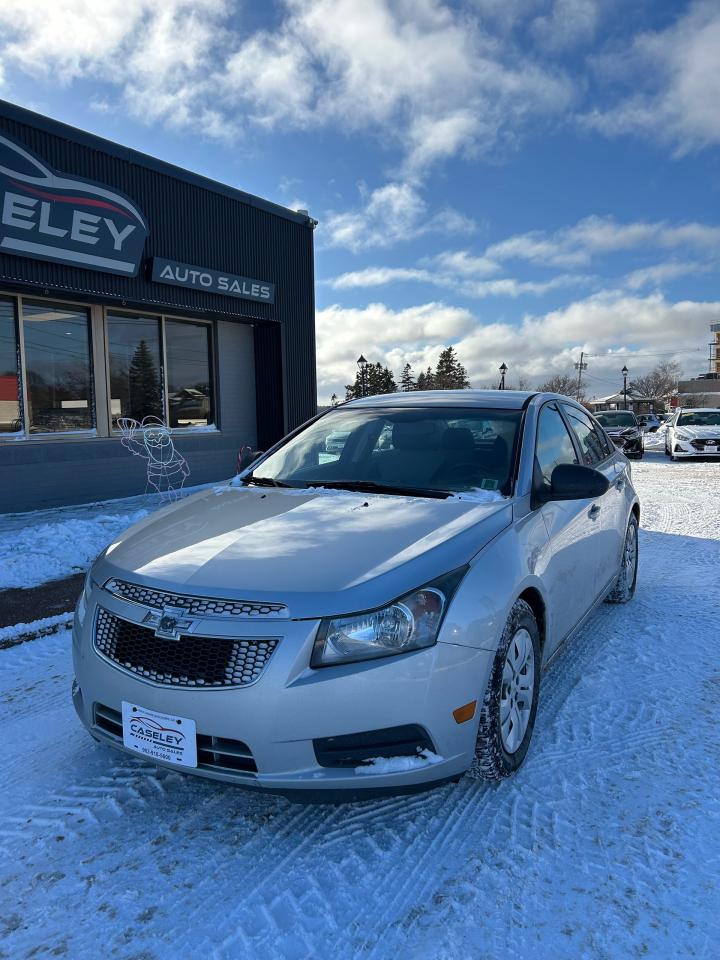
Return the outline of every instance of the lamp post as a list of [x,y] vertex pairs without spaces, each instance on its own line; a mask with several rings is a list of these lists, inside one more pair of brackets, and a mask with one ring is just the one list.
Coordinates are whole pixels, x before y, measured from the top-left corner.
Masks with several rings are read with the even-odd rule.
[[503,362],[499,368],[499,373],[500,371],[501,377],[499,387],[500,391],[505,389],[505,379],[507,371],[507,365]]
[[624,408],[626,411],[628,407],[627,402],[627,379],[629,371],[626,365],[624,365],[621,372],[623,376],[624,384],[623,388],[624,402]]
[[360,393],[361,397],[365,397],[366,393],[366,379],[367,361],[362,354],[361,354],[357,361],[360,373]]

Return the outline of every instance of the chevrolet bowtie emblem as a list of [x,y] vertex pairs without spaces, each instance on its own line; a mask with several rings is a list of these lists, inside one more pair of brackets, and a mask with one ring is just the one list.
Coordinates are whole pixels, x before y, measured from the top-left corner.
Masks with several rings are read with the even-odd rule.
[[182,633],[187,631],[192,625],[193,621],[185,616],[186,611],[180,608],[170,607],[164,607],[161,614],[153,611],[148,612],[142,622],[154,628],[156,636],[164,639],[179,640]]

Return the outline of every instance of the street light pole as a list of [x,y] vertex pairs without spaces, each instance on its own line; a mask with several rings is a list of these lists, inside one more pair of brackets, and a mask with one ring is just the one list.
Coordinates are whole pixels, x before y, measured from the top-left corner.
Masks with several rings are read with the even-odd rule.
[[363,399],[366,395],[366,375],[367,361],[362,354],[361,354],[357,361],[357,364],[359,368],[360,376],[360,394]]
[[629,371],[627,366],[623,366],[622,371],[624,382],[623,390],[624,398],[624,409],[627,410],[628,409],[627,400],[627,379]]
[[499,369],[501,376],[499,387],[500,391],[505,389],[505,379],[507,371],[507,365],[503,362]]

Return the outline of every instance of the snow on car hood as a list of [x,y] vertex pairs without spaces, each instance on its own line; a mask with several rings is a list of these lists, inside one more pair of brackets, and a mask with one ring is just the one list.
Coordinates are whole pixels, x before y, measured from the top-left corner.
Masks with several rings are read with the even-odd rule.
[[713,438],[720,437],[720,425],[684,426],[679,425],[674,428],[676,432],[682,433],[686,435],[691,439]]
[[94,569],[95,578],[103,581],[112,576],[183,593],[194,592],[218,597],[281,602],[288,606],[292,617],[311,617],[372,608],[462,565],[512,521],[511,501],[500,497],[440,500],[427,498],[371,495],[351,492],[227,486],[203,492],[171,506],[133,526],[108,548]]

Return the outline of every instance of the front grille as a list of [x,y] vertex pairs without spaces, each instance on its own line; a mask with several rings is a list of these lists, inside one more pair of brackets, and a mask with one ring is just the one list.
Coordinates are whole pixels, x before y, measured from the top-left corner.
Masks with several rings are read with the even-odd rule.
[[278,603],[264,603],[252,601],[238,601],[182,595],[146,587],[117,579],[110,579],[103,588],[114,595],[126,600],[161,611],[166,606],[176,607],[198,617],[243,617],[288,618],[288,611],[285,605]]
[[704,450],[709,449],[710,452],[720,452],[720,439],[716,440],[714,439],[697,439],[691,441],[691,445],[698,450]]
[[[198,768],[232,772],[248,773],[257,774],[257,767],[250,749],[245,743],[236,740],[199,734],[196,736],[197,748]],[[118,741],[123,741],[122,716],[120,712],[99,703],[94,703],[94,726]]]
[[278,643],[276,638],[211,638],[188,635],[177,640],[158,638],[152,629],[126,621],[102,608],[98,608],[94,636],[95,649],[111,661],[130,672],[157,683],[185,687],[219,687],[242,686],[252,683],[261,676]]
[[391,757],[414,756],[425,750],[434,752],[434,746],[426,731],[420,725],[404,725],[354,734],[318,739],[312,741],[318,765],[325,767],[355,767],[366,761],[380,757],[387,758]]

